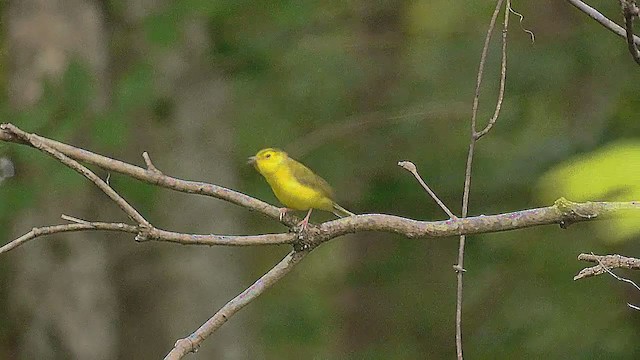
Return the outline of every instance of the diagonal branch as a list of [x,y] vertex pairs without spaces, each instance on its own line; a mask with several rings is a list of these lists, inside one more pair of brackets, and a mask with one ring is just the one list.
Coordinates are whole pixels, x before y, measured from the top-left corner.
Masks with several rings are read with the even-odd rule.
[[[233,190],[205,182],[189,181],[165,175],[153,169],[147,169],[104,156],[76,147],[43,137],[39,137],[39,141],[46,145],[75,160],[98,166],[104,170],[123,174],[144,182],[177,191],[193,194],[198,194],[218,198],[251,210],[257,211],[275,220],[279,219],[280,215],[279,208],[262,201]],[[32,146],[29,142],[19,137],[7,129],[8,124],[0,124],[0,140]],[[288,214],[281,221],[288,226],[295,226],[301,220],[292,215]]]
[[23,131],[11,124],[1,124],[0,129],[7,130],[17,137],[58,160],[66,166],[79,173],[91,181],[123,210],[128,216],[142,227],[150,227],[151,225],[142,215],[112,188],[104,181],[89,169],[57,150],[45,144],[40,136],[33,134],[29,134]]
[[[595,9],[580,0],[567,0],[568,2],[579,10],[586,14],[590,17],[615,34],[623,38],[627,38],[627,33],[625,29],[606,17]],[[640,37],[637,36],[633,36],[633,43],[640,46]]]
[[173,349],[166,355],[165,360],[176,360],[181,358],[191,352],[195,352],[204,340],[225,323],[232,316],[264,292],[292,270],[294,266],[302,260],[308,253],[307,251],[292,251],[275,266],[240,294],[226,304],[198,329],[186,338],[180,339],[176,342]]
[[406,170],[412,173],[414,176],[425,190],[441,208],[452,220],[457,218],[448,208],[437,196],[424,181],[417,171],[416,165],[409,161],[402,161],[397,164]]

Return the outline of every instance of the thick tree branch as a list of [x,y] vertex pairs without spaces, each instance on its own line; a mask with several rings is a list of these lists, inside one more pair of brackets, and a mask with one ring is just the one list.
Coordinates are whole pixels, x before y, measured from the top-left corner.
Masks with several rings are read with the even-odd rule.
[[115,231],[136,234],[143,232],[146,240],[165,241],[188,245],[214,245],[237,246],[291,244],[299,241],[311,247],[315,247],[327,241],[346,234],[367,231],[381,231],[399,234],[411,238],[432,238],[498,232],[552,224],[557,224],[564,228],[573,223],[594,220],[602,220],[613,217],[632,216],[640,217],[640,202],[596,202],[576,203],[560,199],[552,206],[487,216],[483,215],[479,216],[438,221],[419,221],[391,215],[379,214],[366,214],[342,218],[316,225],[310,225],[308,231],[302,234],[284,233],[238,236],[220,235],[209,234],[205,235],[180,233],[163,230],[154,227],[142,229],[138,226],[120,223],[90,222],[49,226],[34,229],[0,248],[0,254],[7,252],[35,238],[56,233],[92,230]]
[[[54,157],[92,181],[126,212],[138,224],[91,222],[67,216],[62,217],[73,223],[37,228],[0,248],[0,253],[6,252],[38,237],[55,233],[90,230],[118,231],[137,234],[137,240],[169,241],[185,244],[222,245],[293,244],[295,250],[249,288],[228,303],[189,337],[179,340],[173,350],[166,356],[170,359],[180,358],[186,353],[196,350],[203,340],[222,325],[234,314],[284,276],[311,250],[325,242],[345,234],[363,231],[381,231],[401,234],[410,238],[429,237],[443,237],[510,230],[548,224],[558,224],[564,228],[573,223],[628,215],[640,217],[640,202],[598,202],[574,203],[561,198],[552,206],[497,215],[456,218],[440,221],[419,221],[391,215],[375,214],[357,215],[310,226],[306,232],[241,236],[200,235],[177,233],[155,228],[105,182],[76,161],[84,161],[107,170],[130,176],[145,182],[188,193],[201,194],[218,198],[255,210],[275,219],[279,216],[278,208],[251,197],[220,186],[205,183],[182,180],[165,175],[154,166],[147,153],[143,155],[147,168],[142,168],[32,134],[28,134],[11,125],[3,124],[0,128],[0,140],[33,146]],[[289,216],[283,223],[293,226],[297,219]]]

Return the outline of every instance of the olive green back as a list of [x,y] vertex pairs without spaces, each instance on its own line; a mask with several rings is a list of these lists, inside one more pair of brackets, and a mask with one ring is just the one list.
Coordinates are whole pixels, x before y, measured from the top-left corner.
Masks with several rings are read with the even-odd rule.
[[333,191],[331,187],[327,182],[304,165],[288,157],[287,162],[288,160],[289,169],[291,169],[292,174],[300,184],[319,190],[323,195],[332,200],[334,199]]

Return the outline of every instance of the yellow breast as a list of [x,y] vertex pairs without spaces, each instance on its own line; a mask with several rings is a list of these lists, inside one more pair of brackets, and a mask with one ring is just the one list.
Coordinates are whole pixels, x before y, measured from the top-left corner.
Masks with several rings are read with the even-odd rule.
[[329,211],[333,210],[333,201],[325,196],[319,191],[302,184],[296,179],[287,167],[282,167],[277,171],[265,177],[278,200],[287,207],[296,210],[307,210],[311,208]]

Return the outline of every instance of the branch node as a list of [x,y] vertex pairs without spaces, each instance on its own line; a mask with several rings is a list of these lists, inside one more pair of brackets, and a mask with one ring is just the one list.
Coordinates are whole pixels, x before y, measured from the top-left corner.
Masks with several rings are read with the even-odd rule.
[[151,160],[149,155],[146,151],[142,153],[142,156],[146,165],[147,169],[148,170],[154,173],[158,174],[162,174],[162,172],[156,167],[154,165]]
[[460,266],[461,265],[455,264],[457,265],[453,265],[453,268],[456,273],[463,273],[467,271],[467,270]]
[[140,225],[138,226],[139,230],[138,234],[135,236],[134,240],[137,242],[145,242],[151,240],[152,237],[150,233],[151,233],[152,227],[148,225]]
[[594,204],[587,202],[581,205],[577,203],[570,201],[563,197],[561,197],[554,202],[554,206],[561,212],[563,218],[559,222],[559,224],[562,229],[566,229],[571,224],[583,219],[589,220],[597,217],[598,215],[596,210],[592,208]]

